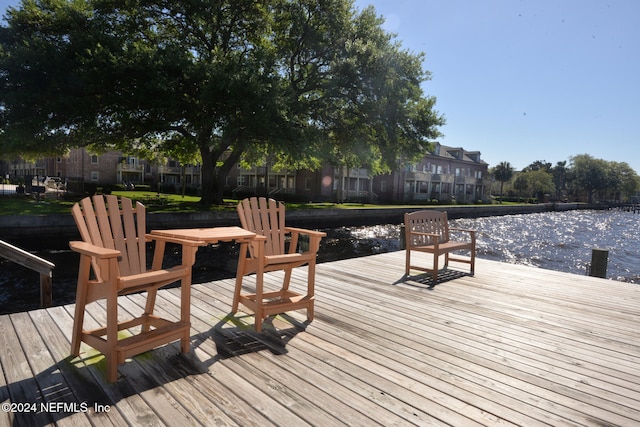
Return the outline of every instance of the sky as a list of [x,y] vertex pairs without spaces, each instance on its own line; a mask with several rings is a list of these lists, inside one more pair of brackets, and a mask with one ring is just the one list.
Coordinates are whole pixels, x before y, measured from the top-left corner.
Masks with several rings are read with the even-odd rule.
[[[360,10],[371,4],[385,20],[384,29],[395,34],[403,49],[425,54],[423,67],[431,73],[431,79],[423,84],[424,94],[436,97],[436,110],[444,115],[447,123],[440,129],[444,136],[439,141],[444,145],[482,152],[480,157],[492,167],[506,160],[517,170],[541,159],[555,165],[558,161],[570,161],[571,155],[586,154],[609,161],[626,162],[640,175],[640,1],[634,0],[355,0],[355,7]],[[0,1],[0,11],[19,5],[19,1]]]
[[436,109],[445,116],[447,123],[440,129],[445,136],[439,141],[445,145],[481,152],[481,158],[492,167],[505,160],[518,170],[538,160],[544,160],[554,165],[559,161],[569,161],[571,156],[585,154],[609,161],[626,162],[640,175],[640,0],[355,0],[358,10],[372,4],[385,19],[384,29],[394,33],[405,49],[425,53],[423,67],[431,72],[431,80],[423,84],[425,94],[437,97]]

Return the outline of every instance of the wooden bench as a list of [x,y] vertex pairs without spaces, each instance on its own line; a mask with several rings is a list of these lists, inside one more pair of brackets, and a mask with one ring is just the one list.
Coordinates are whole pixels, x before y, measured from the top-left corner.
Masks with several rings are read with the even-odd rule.
[[[423,210],[404,214],[406,257],[405,275],[409,276],[411,269],[428,272],[432,274],[434,284],[437,283],[439,258],[441,254],[445,256],[444,268],[448,266],[449,261],[455,261],[470,264],[470,274],[474,275],[476,234],[475,230],[455,228],[449,228],[447,213],[442,211]],[[433,254],[433,267],[429,268],[421,265],[412,264],[411,255],[415,251]],[[468,233],[470,239],[466,241],[460,240],[450,240],[450,232]],[[450,256],[450,252],[465,251],[470,252],[470,258],[462,258]]]

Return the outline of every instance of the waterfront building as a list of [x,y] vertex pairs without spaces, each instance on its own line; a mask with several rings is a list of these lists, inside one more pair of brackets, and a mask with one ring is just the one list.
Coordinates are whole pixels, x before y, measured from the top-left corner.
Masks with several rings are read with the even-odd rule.
[[[294,170],[275,170],[270,163],[247,169],[238,164],[228,175],[225,182],[225,194],[238,198],[256,194],[287,200],[314,201],[405,202],[428,201],[473,203],[486,200],[488,188],[488,164],[480,159],[480,151],[468,151],[460,147],[449,147],[436,142],[433,149],[419,161],[387,174],[373,176],[368,168],[350,168],[327,165],[315,171],[302,169]],[[44,158],[31,163],[20,159],[8,162],[10,179],[51,176],[63,179],[70,191],[85,192],[94,188],[120,185],[127,189],[139,186],[161,192],[197,194],[201,186],[201,165],[183,165],[172,159],[161,163],[113,151],[95,155],[82,148],[72,149],[66,156]]]

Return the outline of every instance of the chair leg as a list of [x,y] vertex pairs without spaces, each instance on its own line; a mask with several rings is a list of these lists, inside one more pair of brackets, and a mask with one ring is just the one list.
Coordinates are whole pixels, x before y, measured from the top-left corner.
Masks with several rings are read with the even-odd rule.
[[[189,276],[181,279],[180,283],[181,289],[181,322],[184,324],[190,325],[190,313],[191,279],[191,273]],[[186,353],[190,351],[190,326],[185,331],[185,332],[181,339],[181,352]]]
[[470,271],[471,269],[470,273],[473,277],[474,273],[475,267],[475,249],[472,249],[471,252]]
[[82,339],[83,327],[84,314],[86,303],[86,290],[84,291],[84,295],[80,296],[81,292],[82,291],[78,290],[78,295],[76,300],[75,309],[73,329],[72,333],[71,352],[71,356],[79,356],[81,343]]
[[438,271],[439,255],[436,253],[434,253],[433,256],[434,260],[433,261],[433,270],[432,274],[434,285],[437,283],[438,277]]
[[107,363],[106,370],[106,378],[109,383],[113,383],[117,380],[118,372],[118,359],[114,354],[105,355],[106,365]]
[[[153,315],[155,304],[156,297],[157,293],[157,289],[152,289],[147,292],[147,298],[144,315],[149,316]],[[142,332],[149,332],[151,325],[147,319],[142,326]]]
[[106,302],[107,314],[106,312],[107,329],[106,340],[108,349],[104,354],[107,362],[107,371],[106,375],[109,382],[115,382],[117,378],[117,369],[120,357],[118,350],[117,352],[118,338],[118,303],[117,299],[118,295],[115,286],[113,286],[108,291]]
[[286,291],[288,290],[292,274],[292,268],[288,268],[286,269],[285,270],[285,276],[283,282],[282,291]]
[[309,300],[307,307],[307,320],[310,322],[314,319],[314,305],[315,283],[315,272],[316,264],[314,259],[313,261],[309,262],[308,267],[308,284],[307,297]]
[[255,316],[255,325],[254,327],[256,332],[262,332],[262,323],[263,321],[262,317],[258,316]]
[[405,275],[408,276],[409,276],[410,270],[410,253],[411,253],[410,249],[406,249],[405,264]]
[[71,354],[73,356],[79,356],[83,330],[83,323],[88,294],[88,285],[87,280],[89,276],[90,264],[90,257],[85,256],[81,256],[78,275],[78,282],[75,307],[74,321],[72,333]]
[[242,285],[243,278],[247,262],[247,258],[249,247],[247,242],[242,242],[240,245],[238,262],[236,276],[236,281],[233,300],[232,305],[232,313],[238,312],[240,295],[241,295]]
[[236,279],[234,294],[232,305],[232,312],[234,313],[238,311],[239,305],[239,301],[242,287],[243,275],[242,277],[240,270],[237,274]]

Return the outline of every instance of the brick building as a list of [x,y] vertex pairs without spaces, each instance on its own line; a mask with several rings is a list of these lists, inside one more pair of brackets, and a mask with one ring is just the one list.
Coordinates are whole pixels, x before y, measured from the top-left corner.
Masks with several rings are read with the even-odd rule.
[[[467,151],[460,147],[449,147],[436,142],[433,152],[428,152],[418,163],[406,165],[403,169],[384,175],[372,176],[367,168],[343,168],[326,165],[317,171],[303,170],[275,171],[269,164],[249,169],[236,166],[227,177],[225,183],[225,195],[238,197],[253,194],[268,195],[275,198],[313,201],[411,202],[433,200],[448,202],[454,200],[470,204],[485,199],[490,185],[487,181],[489,164],[481,160],[479,151]],[[24,176],[55,176],[70,184],[70,189],[75,189],[73,183],[80,185],[93,184],[97,186],[120,184],[127,186],[144,184],[156,192],[179,192],[184,188],[189,194],[197,194],[201,186],[201,169],[199,165],[183,165],[171,159],[165,164],[159,164],[115,151],[96,155],[82,148],[71,150],[68,156],[42,159],[36,162],[26,162],[19,159],[9,163],[9,175],[13,178]]]

